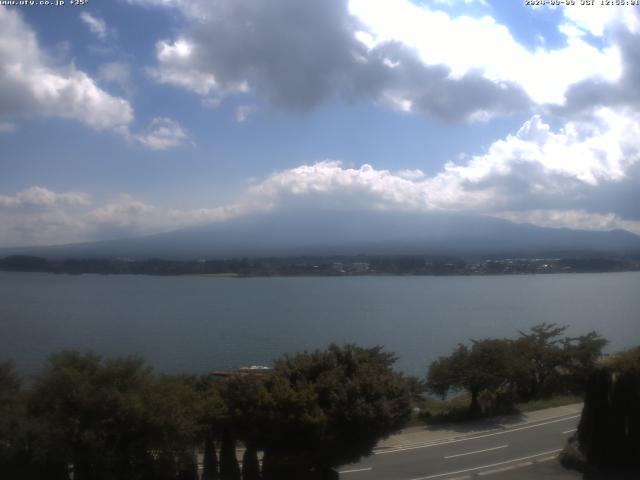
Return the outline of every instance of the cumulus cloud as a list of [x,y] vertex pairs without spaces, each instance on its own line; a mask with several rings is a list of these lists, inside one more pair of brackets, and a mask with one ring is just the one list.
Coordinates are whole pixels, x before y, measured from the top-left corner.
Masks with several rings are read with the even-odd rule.
[[35,245],[48,245],[128,237],[145,234],[158,233],[195,225],[228,220],[245,214],[263,211],[268,207],[253,200],[219,207],[190,209],[164,208],[154,205],[128,194],[121,195],[100,205],[91,204],[88,194],[80,192],[69,192],[57,193],[41,187],[31,187],[12,196],[0,196],[0,246],[5,247]]
[[241,123],[245,122],[257,111],[257,107],[254,105],[241,105],[236,108],[235,117],[237,122]]
[[197,47],[190,41],[183,39],[178,39],[173,42],[164,41],[159,41],[156,46],[156,51],[159,67],[149,69],[150,75],[160,83],[169,84],[180,87],[198,94],[204,95],[221,89],[216,80],[213,74],[200,69],[193,65]]
[[575,35],[583,35],[588,34],[599,37],[603,37],[608,31],[620,24],[624,25],[628,30],[634,33],[640,33],[640,18],[637,14],[637,6],[616,5],[613,9],[611,5],[604,5],[599,2],[593,2],[595,3],[587,8],[562,8],[562,14],[566,21],[560,28],[568,26],[574,28]]
[[297,111],[308,110],[325,101],[335,99],[372,101],[402,110],[421,112],[451,120],[475,120],[526,109],[530,101],[522,88],[508,80],[486,78],[479,72],[470,70],[454,77],[448,64],[425,64],[412,46],[396,40],[380,41],[372,46],[361,40],[367,35],[363,21],[351,12],[346,0],[328,0],[321,2],[299,2],[295,0],[276,0],[272,2],[255,2],[250,0],[180,1],[129,0],[135,4],[177,7],[185,16],[189,26],[175,38],[160,40],[156,46],[157,65],[149,68],[149,73],[156,81],[185,89],[206,97],[220,98],[227,95],[251,92],[261,96],[277,107]]
[[59,209],[18,214],[0,208],[0,244],[4,247],[14,247],[71,243],[87,238],[85,234],[85,226],[82,220],[71,214]]
[[96,129],[124,129],[133,121],[133,110],[126,100],[114,96],[99,88],[90,76],[71,65],[59,68],[52,65],[40,49],[34,32],[25,24],[17,11],[3,7],[0,12],[0,81],[3,87],[0,91],[0,116],[46,116],[73,119],[86,124]]
[[[539,49],[534,52],[529,51],[515,40],[508,29],[487,15],[481,18],[462,16],[453,18],[441,11],[434,10],[407,0],[350,0],[350,11],[366,25],[364,40],[369,48],[392,42],[399,42],[415,50],[424,65],[442,65],[448,68],[450,78],[459,79],[472,72],[479,72],[481,77],[499,84],[505,82],[519,85],[535,103],[563,103],[565,90],[571,85],[586,78],[596,77],[614,81],[619,78],[621,68],[619,54],[615,47],[608,47],[601,50],[578,38],[569,38],[566,47],[554,50]],[[549,81],[549,73],[553,71],[553,82]]]
[[[72,65],[56,66],[39,47],[35,33],[22,19],[18,12],[7,8],[0,8],[0,83],[3,87],[0,91],[0,117],[19,118],[38,116],[63,118],[79,121],[97,130],[108,130],[152,150],[162,150],[180,145],[188,138],[184,129],[174,120],[167,118],[154,118],[148,129],[140,133],[133,133],[130,128],[134,120],[133,108],[126,99],[112,95],[101,88],[92,77]],[[118,84],[126,92],[130,89],[128,65],[118,62],[101,65],[98,76],[102,81]],[[15,130],[15,123],[0,120],[0,133],[10,133]],[[97,19],[88,14],[81,17],[99,30]]]
[[324,194],[330,198],[348,193],[352,202],[387,209],[470,211],[489,214],[508,209],[524,210],[534,208],[547,208],[551,205],[573,208],[597,192],[601,186],[627,180],[630,172],[640,159],[640,114],[628,111],[619,112],[600,108],[589,121],[572,121],[555,131],[537,115],[528,120],[517,132],[493,143],[484,154],[471,157],[468,161],[458,164],[449,161],[437,175],[427,177],[405,172],[394,173],[387,170],[378,170],[366,164],[359,168],[345,168],[340,162],[326,161],[276,173],[251,189],[254,194],[273,199],[286,195],[298,196]]
[[126,63],[122,62],[109,62],[99,66],[98,76],[100,80],[117,85],[126,92],[129,93],[133,90],[131,82],[130,66]]
[[[251,184],[236,203],[197,209],[161,208],[127,195],[89,209],[88,196],[75,192],[56,193],[40,187],[33,187],[12,196],[0,196],[0,214],[4,225],[0,232],[0,240],[4,245],[18,236],[36,241],[39,221],[47,226],[42,231],[52,235],[58,227],[61,237],[48,237],[48,243],[68,238],[71,232],[76,232],[76,240],[99,239],[165,231],[186,226],[223,221],[253,213],[294,209],[376,210],[406,212],[461,212],[487,215],[544,226],[601,230],[623,228],[640,234],[640,215],[636,207],[640,188],[640,115],[636,110],[597,108],[589,118],[569,121],[554,129],[540,116],[534,115],[515,132],[491,144],[486,152],[456,163],[449,162],[435,175],[429,176],[418,170],[392,171],[365,164],[358,167],[348,167],[338,161],[327,160],[279,171]],[[18,229],[8,229],[7,225],[15,225]]]
[[[532,52],[517,41],[508,29],[490,16],[485,2],[464,0],[465,4],[477,3],[485,13],[482,17],[454,16],[442,10],[463,0],[435,2],[431,6],[406,0],[328,0],[321,2],[229,0],[128,0],[132,4],[180,9],[188,25],[174,40],[164,39],[157,43],[157,64],[148,71],[157,81],[189,90],[199,95],[216,97],[250,91],[265,98],[275,106],[295,110],[307,110],[334,98],[373,101],[400,110],[425,113],[448,120],[486,121],[495,116],[526,110],[535,105],[564,105],[567,93],[574,85],[587,81],[610,83],[620,82],[623,72],[623,57],[615,39],[603,38],[602,46],[596,46],[585,39],[585,34],[599,35],[621,26],[630,33],[637,31],[637,13],[624,8],[588,8],[563,9],[565,17],[561,29],[566,33],[566,45],[555,49],[539,48]],[[553,83],[547,80],[553,71]]]
[[129,136],[130,139],[151,150],[164,150],[184,144],[188,140],[189,136],[179,123],[169,118],[159,117],[153,119],[145,132]]
[[595,106],[606,106],[610,107],[623,106],[636,108],[640,107],[640,91],[634,87],[640,80],[640,32],[635,33],[623,28],[618,28],[612,34],[620,51],[623,67],[622,75],[619,81],[611,82],[601,79],[586,79],[570,87],[566,93],[567,100],[565,104],[552,109],[554,113],[562,115],[577,115],[589,110]]
[[537,210],[509,212],[502,212],[494,213],[493,216],[511,221],[515,223],[528,223],[543,227],[558,228],[566,228],[584,230],[603,230],[608,231],[618,229],[623,229],[640,235],[640,221],[626,220],[613,213],[601,214],[585,211],[587,210],[560,210],[548,209],[546,210]]
[[69,192],[57,193],[46,188],[37,186],[33,186],[19,192],[15,195],[11,196],[0,195],[0,208],[9,209],[29,208],[46,209],[61,206],[86,206],[90,204],[90,198],[87,194],[80,192]]
[[85,23],[92,33],[96,35],[100,40],[105,40],[108,34],[108,30],[106,24],[104,20],[88,12],[84,11],[80,14],[80,18],[83,23]]

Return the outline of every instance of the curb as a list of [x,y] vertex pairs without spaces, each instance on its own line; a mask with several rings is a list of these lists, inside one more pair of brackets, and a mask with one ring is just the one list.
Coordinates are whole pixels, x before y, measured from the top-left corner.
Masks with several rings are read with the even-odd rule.
[[449,443],[462,440],[472,439],[476,437],[488,434],[506,431],[529,426],[534,427],[538,424],[543,424],[547,422],[561,421],[563,419],[579,418],[580,414],[565,414],[558,416],[515,424],[507,426],[498,427],[486,430],[482,430],[467,434],[450,436],[432,440],[427,440],[408,443],[402,443],[394,445],[381,447],[375,447],[373,451],[374,455],[389,453],[402,449],[408,449],[433,446]]
[[459,477],[452,477],[447,480],[468,480],[472,479],[505,472],[531,466],[537,464],[548,462],[557,459],[558,454],[554,454],[540,459],[536,459],[529,461],[503,467],[491,470],[488,470],[472,474]]

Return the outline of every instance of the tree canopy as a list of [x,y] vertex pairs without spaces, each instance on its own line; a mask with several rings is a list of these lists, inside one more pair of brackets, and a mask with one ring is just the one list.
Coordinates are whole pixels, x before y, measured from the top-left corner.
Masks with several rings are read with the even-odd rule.
[[460,343],[449,356],[441,357],[429,365],[426,387],[434,394],[444,397],[450,393],[463,390],[469,392],[471,398],[469,412],[471,416],[481,414],[480,396],[484,391],[491,397],[511,403],[517,399],[527,401],[556,393],[583,393],[588,376],[601,356],[607,341],[594,332],[578,337],[561,337],[568,327],[544,323],[532,327],[528,332],[521,332],[518,339],[495,339],[471,340],[470,347]]
[[[281,357],[269,374],[253,375],[241,372],[224,379],[186,375],[158,375],[139,357],[104,359],[91,353],[65,352],[53,355],[33,383],[26,389],[11,364],[0,364],[0,477],[5,478],[67,480],[72,470],[75,480],[195,480],[197,476],[196,454],[205,448],[205,479],[258,479],[325,478],[335,466],[356,460],[370,453],[378,440],[403,426],[410,414],[411,389],[406,379],[391,369],[396,358],[379,347],[367,348],[331,345],[328,349]],[[237,440],[245,451],[242,473],[236,457]],[[258,449],[264,452],[262,473],[257,458]]]

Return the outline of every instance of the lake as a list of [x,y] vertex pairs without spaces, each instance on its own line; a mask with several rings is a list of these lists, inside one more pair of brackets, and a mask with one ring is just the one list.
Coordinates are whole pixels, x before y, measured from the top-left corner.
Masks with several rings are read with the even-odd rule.
[[431,361],[469,338],[514,337],[521,331],[541,322],[555,322],[570,326],[568,334],[577,335],[596,330],[611,341],[609,351],[640,345],[640,272],[593,274],[531,275],[457,277],[428,277],[402,276],[306,278],[243,278],[64,275],[0,272],[0,358],[12,359],[25,374],[37,372],[48,354],[64,349],[92,350],[104,355],[140,354],[159,371],[174,373],[183,371],[198,372],[265,363],[282,354],[323,347],[332,342],[354,342],[364,346],[382,345],[398,354],[397,369],[422,377]]

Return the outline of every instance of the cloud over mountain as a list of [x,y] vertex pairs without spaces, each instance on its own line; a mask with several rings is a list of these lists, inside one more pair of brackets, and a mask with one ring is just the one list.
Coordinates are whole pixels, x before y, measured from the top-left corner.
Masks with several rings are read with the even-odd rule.
[[[153,8],[153,27],[135,54],[91,51],[80,63],[68,52],[57,57],[35,31],[40,25],[18,10],[0,9],[0,113],[0,134],[9,141],[24,134],[19,123],[29,118],[69,119],[128,144],[126,156],[116,150],[113,171],[126,188],[114,181],[90,204],[92,186],[108,183],[99,167],[83,178],[86,183],[57,178],[58,194],[36,175],[33,180],[8,181],[0,198],[2,244],[107,238],[157,232],[260,213],[308,209],[408,212],[463,212],[543,225],[593,229],[625,228],[640,233],[640,92],[640,9],[628,8],[525,9],[516,21],[498,13],[499,4],[482,0],[440,0],[429,2],[402,0],[127,0],[135,14]],[[85,23],[81,33],[104,46],[126,36],[131,25],[104,11],[85,10],[73,21]],[[146,163],[148,153],[187,145],[180,155],[159,154],[164,164]],[[405,130],[430,139],[408,148],[401,144]],[[526,42],[526,21],[533,21],[546,35]],[[442,140],[461,144],[441,155],[440,134],[448,129],[458,133]],[[186,202],[180,197],[195,184],[202,190]],[[383,128],[385,132],[383,155],[376,150]],[[481,130],[482,141],[466,142]],[[243,173],[230,176],[231,164]],[[25,146],[23,157],[34,154]]]
[[[252,184],[235,203],[221,206],[207,206],[197,209],[159,208],[128,195],[73,216],[67,206],[88,206],[88,196],[76,193],[55,193],[35,186],[12,197],[0,197],[0,209],[4,208],[4,221],[9,224],[21,224],[27,213],[14,214],[9,210],[17,205],[38,205],[58,208],[48,213],[55,218],[73,218],[81,238],[110,238],[135,234],[160,232],[186,226],[220,222],[254,213],[298,210],[312,212],[318,210],[339,211],[452,212],[488,215],[520,222],[531,222],[539,225],[597,230],[621,228],[640,233],[640,216],[624,209],[619,185],[629,185],[628,202],[636,198],[640,183],[640,113],[626,110],[597,109],[589,120],[567,122],[562,128],[554,130],[538,115],[525,122],[517,132],[493,143],[484,154],[476,155],[458,163],[449,162],[435,175],[427,176],[422,172],[392,171],[365,164],[356,168],[348,167],[337,161],[326,160],[276,172]],[[37,218],[46,223],[46,216],[38,212]],[[159,148],[165,139],[158,136]],[[29,224],[37,228],[37,222],[33,219]]]

